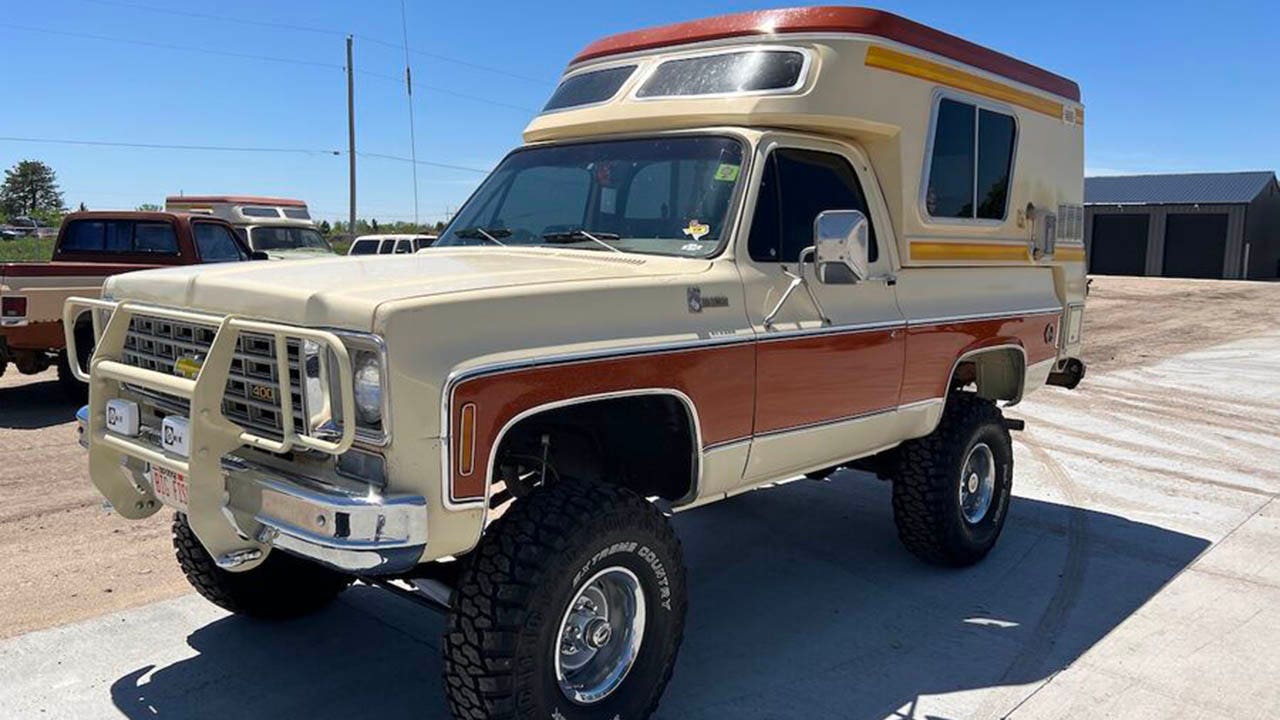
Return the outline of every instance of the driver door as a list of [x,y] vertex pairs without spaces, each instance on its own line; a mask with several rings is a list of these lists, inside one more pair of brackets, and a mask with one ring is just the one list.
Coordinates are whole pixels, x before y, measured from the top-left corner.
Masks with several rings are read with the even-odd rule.
[[[825,467],[891,444],[896,432],[896,414],[904,365],[905,323],[895,297],[893,233],[867,162],[855,148],[808,137],[778,134],[767,137],[760,145],[754,176],[756,193],[747,242],[738,244],[749,318],[758,337],[754,435],[744,479],[746,485]],[[796,263],[802,249],[813,245],[814,219],[824,210],[861,210],[870,220],[869,276],[857,281],[841,267],[826,273],[827,283],[819,282],[811,261],[802,269]],[[825,321],[803,286],[798,288],[778,307],[793,275],[802,271],[826,317]]]

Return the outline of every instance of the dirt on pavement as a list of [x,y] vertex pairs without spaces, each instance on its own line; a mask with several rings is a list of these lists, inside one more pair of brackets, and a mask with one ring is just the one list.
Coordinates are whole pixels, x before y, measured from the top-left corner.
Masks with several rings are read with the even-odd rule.
[[[146,521],[131,522],[102,509],[102,500],[87,478],[85,457],[75,438],[74,405],[63,398],[52,371],[28,378],[11,369],[0,381],[0,546],[0,639],[184,594],[191,591],[175,564],[169,534],[170,513],[164,510]],[[1099,277],[1094,280],[1085,318],[1085,359],[1092,374],[1144,363],[1280,328],[1280,284],[1246,282]]]

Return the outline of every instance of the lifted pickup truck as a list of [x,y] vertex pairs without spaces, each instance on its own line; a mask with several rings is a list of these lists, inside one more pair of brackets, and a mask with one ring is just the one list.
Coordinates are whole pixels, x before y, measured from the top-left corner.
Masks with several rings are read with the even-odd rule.
[[1005,407],[1046,385],[1074,386],[1080,379],[1084,300],[1082,105],[1075,82],[884,12],[854,8],[808,8],[721,17],[607,38],[581,52],[524,138],[467,202],[428,253],[136,273],[108,281],[109,300],[71,300],[68,314],[92,308],[109,315],[90,366],[91,402],[81,413],[93,482],[123,517],[142,518],[170,506],[179,563],[197,591],[232,612],[276,618],[314,611],[358,578],[449,608],[443,647],[447,697],[458,718],[644,719],[654,710],[670,677],[684,629],[687,587],[681,548],[665,516],[787,479],[860,467],[892,482],[892,512],[904,546],[928,562],[961,567],[980,561],[996,544],[1012,500],[1013,456]]
[[[167,213],[109,211],[68,214],[61,226],[50,263],[0,263],[0,375],[11,362],[22,374],[40,373],[55,363],[59,366],[59,381],[72,397],[83,397],[86,386],[73,377],[64,358],[63,303],[71,296],[97,295],[106,277],[148,268],[195,263],[249,259],[248,250],[235,236],[230,225],[220,220]],[[80,337],[81,362],[86,361],[94,343],[90,316],[83,312],[74,322]]]

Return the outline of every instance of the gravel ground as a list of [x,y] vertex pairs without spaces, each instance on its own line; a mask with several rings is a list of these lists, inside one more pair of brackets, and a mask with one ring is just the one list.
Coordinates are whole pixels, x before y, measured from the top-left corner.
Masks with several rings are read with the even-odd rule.
[[[185,594],[190,590],[175,565],[168,533],[169,513],[161,512],[144,522],[130,522],[102,510],[101,499],[87,480],[84,456],[74,439],[73,405],[61,399],[52,371],[28,378],[11,370],[0,378],[0,460],[8,469],[0,478],[0,578],[0,639]],[[1165,358],[1280,329],[1280,284],[1135,278],[1098,277],[1094,281],[1085,322],[1086,361],[1092,374],[1147,365]],[[1181,418],[1199,418],[1208,410],[1190,394],[1147,418],[1153,424],[1176,426]],[[1148,400],[1126,396],[1124,388],[1110,388],[1106,402],[1140,406]],[[1039,401],[1053,405],[1072,395],[1056,392]],[[1083,397],[1061,401],[1071,407],[1085,401]]]

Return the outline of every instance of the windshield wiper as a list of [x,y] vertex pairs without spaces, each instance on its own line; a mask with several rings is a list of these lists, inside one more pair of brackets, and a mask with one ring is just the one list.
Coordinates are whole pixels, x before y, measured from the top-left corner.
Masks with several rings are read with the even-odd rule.
[[508,237],[512,234],[510,230],[501,228],[486,229],[482,227],[477,226],[456,231],[453,235],[465,239],[486,239],[499,246],[506,247],[506,244],[500,241],[499,237]]
[[594,233],[580,228],[578,229],[542,234],[542,238],[549,243],[561,243],[574,242],[582,240],[589,240],[611,251],[621,253],[621,250],[605,242],[605,239],[616,241],[620,239],[620,234],[600,232]]

